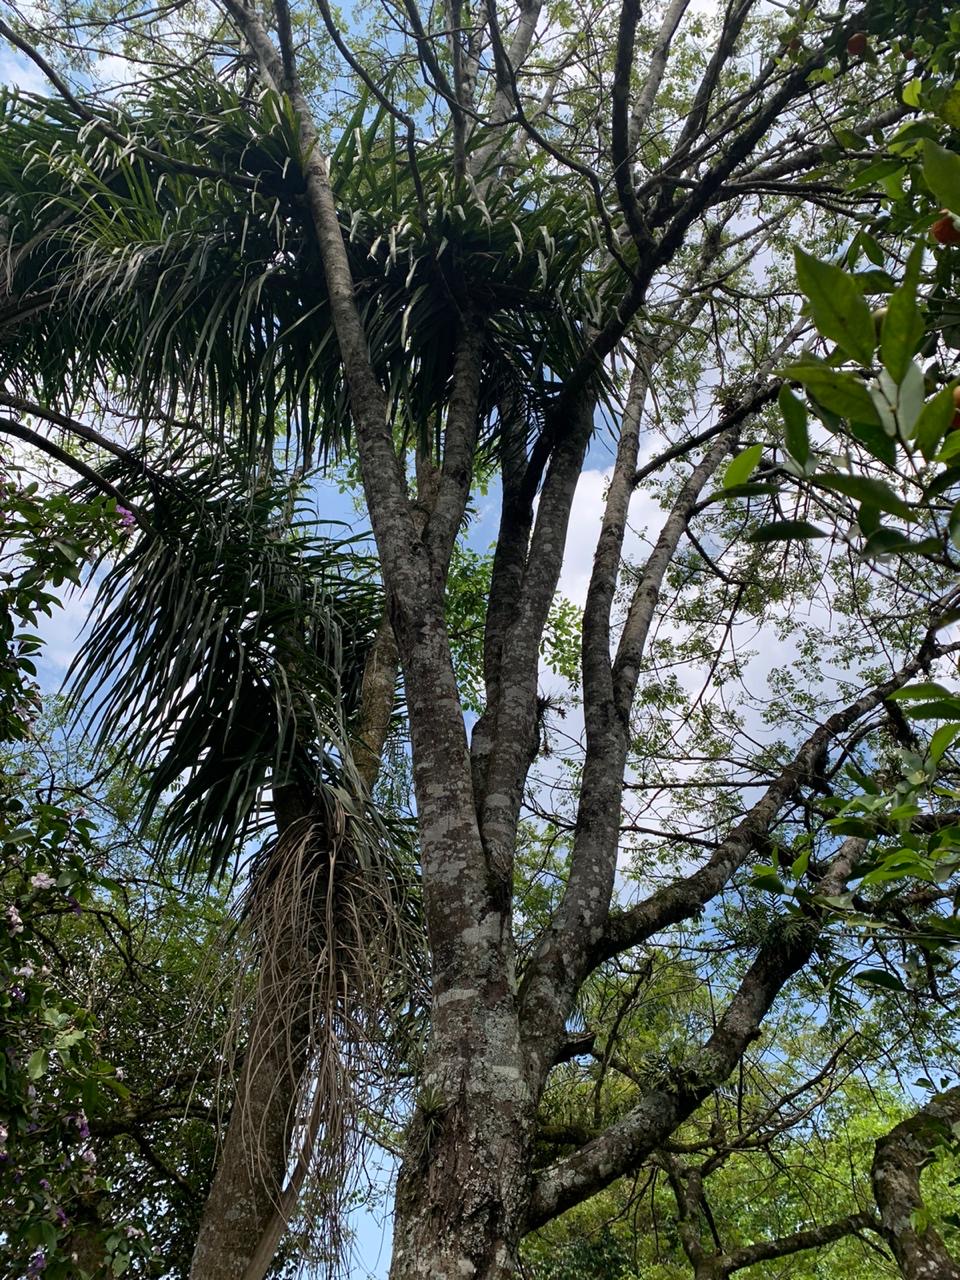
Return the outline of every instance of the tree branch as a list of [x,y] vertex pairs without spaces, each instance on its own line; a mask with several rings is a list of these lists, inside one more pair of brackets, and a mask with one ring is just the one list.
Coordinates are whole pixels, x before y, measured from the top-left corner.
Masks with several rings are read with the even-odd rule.
[[[822,914],[816,906],[809,906],[803,918],[781,917],[741,982],[714,1031],[689,1065],[677,1071],[669,1081],[648,1091],[631,1110],[596,1139],[539,1174],[534,1181],[526,1230],[532,1230],[602,1189],[647,1158],[725,1080],[759,1030],[760,1025],[783,987],[811,958],[822,927]],[[857,836],[845,840],[822,880],[819,892],[829,896],[841,891],[863,853],[866,842]]]

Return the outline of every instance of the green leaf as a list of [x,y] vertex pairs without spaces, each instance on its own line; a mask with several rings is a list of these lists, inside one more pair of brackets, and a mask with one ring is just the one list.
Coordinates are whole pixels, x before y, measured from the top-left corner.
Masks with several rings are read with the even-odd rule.
[[932,720],[955,721],[960,720],[960,697],[950,697],[933,701],[915,703],[910,708],[909,713],[910,719],[921,720]]
[[923,322],[916,304],[916,287],[909,279],[890,296],[881,331],[880,351],[884,366],[895,383],[902,383],[924,330]]
[[45,1049],[41,1048],[34,1051],[29,1058],[27,1065],[27,1075],[29,1080],[35,1080],[41,1077],[46,1072],[47,1066],[47,1053]]
[[933,459],[940,443],[952,420],[955,410],[953,398],[953,383],[939,390],[934,397],[926,401],[912,429],[911,436],[917,443],[925,460],[929,461]]
[[911,522],[917,517],[908,505],[884,482],[873,477],[838,474],[828,475],[820,475],[815,476],[816,482],[823,487],[860,501]]
[[927,139],[924,143],[923,156],[923,176],[930,189],[943,206],[954,212],[960,212],[960,157],[931,140]]
[[810,454],[808,430],[808,417],[805,405],[784,382],[778,394],[778,403],[785,423],[785,439],[787,451],[802,468],[806,467]]
[[722,484],[724,489],[744,484],[759,463],[762,452],[762,444],[758,443],[750,446],[730,461],[724,473]]
[[757,870],[752,877],[752,883],[754,887],[775,895],[783,895],[786,891],[786,887],[780,878],[774,873],[768,869]]
[[939,683],[931,682],[923,682],[913,685],[909,685],[893,692],[888,696],[893,701],[920,701],[935,697],[948,697],[952,696],[949,690]]
[[868,503],[862,503],[857,514],[857,520],[858,526],[865,537],[871,537],[881,530],[880,510]]
[[935,109],[938,116],[954,129],[960,129],[960,83],[954,82],[943,101]]
[[780,492],[779,486],[773,483],[759,482],[753,482],[733,486],[728,489],[724,489],[711,496],[711,501],[715,498],[732,498],[762,496],[769,496]]
[[867,558],[897,554],[933,555],[943,551],[941,540],[932,537],[917,541],[909,538],[899,531],[884,527],[878,527],[869,535],[861,553]]
[[893,158],[886,158],[870,162],[848,183],[848,189],[852,191],[871,186],[876,183],[891,175],[901,173],[905,167],[903,161]]
[[850,422],[847,427],[851,435],[865,445],[871,455],[891,468],[896,465],[897,452],[895,439],[889,435],[884,428],[876,425],[859,422]]
[[788,368],[784,372],[786,377],[803,385],[819,404],[842,417],[879,426],[881,422],[878,412],[863,381],[855,376],[839,372],[818,361],[804,361]]
[[952,462],[960,456],[960,432],[951,432],[944,442],[942,447],[935,460],[946,463]]
[[934,763],[938,765],[945,752],[960,733],[960,724],[952,724],[948,723],[939,727],[931,737],[928,749],[928,755]]
[[928,499],[944,493],[955,484],[960,483],[960,466],[953,465],[949,467],[934,478],[926,488],[926,495]]
[[775,522],[762,526],[750,534],[747,539],[748,543],[760,544],[777,541],[804,540],[823,537],[827,536],[826,532],[806,521],[800,520]]
[[883,268],[886,259],[884,251],[875,238],[865,231],[861,231],[858,235],[858,241],[869,261],[879,268]]
[[874,325],[870,309],[859,286],[853,277],[835,265],[819,260],[798,247],[795,252],[797,278],[800,288],[809,300],[813,318],[821,334],[837,342],[847,354],[862,363],[869,363],[872,359],[876,344]]
[[863,985],[876,987],[886,990],[897,992],[905,992],[906,988],[899,977],[882,969],[865,969],[853,975],[853,979]]

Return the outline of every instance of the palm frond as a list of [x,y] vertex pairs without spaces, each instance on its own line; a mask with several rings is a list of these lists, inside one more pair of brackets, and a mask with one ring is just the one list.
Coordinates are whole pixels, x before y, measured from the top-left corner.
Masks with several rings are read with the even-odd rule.
[[[20,95],[0,97],[0,210],[7,228],[7,305],[0,304],[0,374],[36,396],[77,398],[109,384],[144,416],[175,412],[239,435],[250,453],[275,431],[292,432],[306,453],[334,454],[350,444],[349,404],[331,323],[324,276],[304,217],[302,168],[288,104],[274,93],[246,99],[210,75],[194,74],[116,112],[113,125],[132,139],[128,150],[77,124],[60,102]],[[371,354],[401,438],[437,429],[449,396],[454,347],[465,309],[483,319],[488,388],[514,385],[532,426],[541,421],[556,384],[582,351],[585,300],[604,288],[603,273],[589,266],[599,236],[588,200],[565,180],[539,173],[495,190],[487,199],[449,174],[442,147],[424,147],[417,157],[422,199],[415,188],[408,161],[382,130],[377,113],[361,100],[354,127],[346,130],[332,156],[332,175]],[[182,167],[165,168],[153,157],[161,151]],[[240,189],[221,174],[241,178],[252,186]]]
[[[365,820],[366,799],[349,754],[349,721],[357,705],[364,658],[382,612],[377,584],[356,545],[317,536],[282,516],[286,492],[229,482],[220,467],[198,467],[146,495],[154,532],[137,536],[101,579],[92,625],[68,675],[73,705],[115,756],[149,770],[144,821],[164,802],[163,849],[180,848],[190,869],[203,859],[211,876],[223,873],[267,815],[266,790],[294,782],[323,809],[327,801],[355,821]],[[126,475],[127,492],[139,478]]]

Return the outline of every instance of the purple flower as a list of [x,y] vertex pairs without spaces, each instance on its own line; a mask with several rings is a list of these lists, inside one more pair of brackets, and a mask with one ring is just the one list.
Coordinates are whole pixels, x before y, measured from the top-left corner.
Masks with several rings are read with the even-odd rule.
[[22,1003],[25,1001],[26,997],[24,990],[19,986],[15,986],[10,989],[11,998],[18,1003]]
[[33,875],[30,880],[31,885],[36,889],[41,890],[47,889],[53,887],[55,883],[55,878],[44,872],[40,872]]
[[54,1216],[57,1223],[60,1227],[65,1227],[69,1225],[69,1219],[62,1207],[57,1206],[54,1211]]
[[121,526],[124,530],[128,530],[136,523],[136,519],[132,512],[127,508],[122,506],[117,506],[117,512]]
[[27,1271],[27,1276],[37,1276],[46,1268],[46,1259],[44,1251],[40,1247],[31,1257],[28,1262]]

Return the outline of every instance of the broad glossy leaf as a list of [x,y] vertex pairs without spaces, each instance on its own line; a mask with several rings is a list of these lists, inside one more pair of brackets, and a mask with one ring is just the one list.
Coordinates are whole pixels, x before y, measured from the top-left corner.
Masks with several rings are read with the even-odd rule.
[[801,468],[805,468],[810,456],[808,429],[808,417],[806,407],[787,385],[783,383],[778,394],[778,401],[785,425],[785,439],[787,451],[797,462]]
[[914,520],[916,516],[909,506],[884,482],[874,477],[838,474],[831,475],[819,475],[815,477],[817,483],[824,487],[910,521]]
[[863,985],[876,987],[893,992],[905,992],[906,988],[899,977],[882,969],[865,969],[853,975],[853,979]]
[[803,520],[773,522],[760,527],[749,535],[747,541],[751,543],[761,544],[770,542],[796,540],[805,540],[826,537],[827,533],[808,522]]
[[951,691],[941,684],[930,681],[926,681],[904,687],[889,694],[890,700],[901,701],[921,701],[932,697],[951,696]]
[[723,488],[727,489],[744,484],[755,469],[760,460],[762,453],[762,444],[758,443],[750,446],[731,460],[725,470],[723,478]]
[[952,724],[948,723],[939,727],[931,737],[928,752],[931,759],[938,765],[945,752],[960,733],[960,724]]
[[798,247],[795,252],[797,278],[801,289],[809,301],[814,320],[821,334],[837,342],[849,356],[866,364],[872,359],[876,343],[874,325],[870,309],[859,286],[852,276],[833,264],[823,262]]
[[855,376],[835,370],[821,362],[803,361],[784,370],[786,378],[801,383],[819,404],[843,418],[880,426],[882,421],[864,382]]
[[909,538],[897,530],[882,527],[872,531],[863,548],[863,555],[867,558],[897,554],[910,554],[927,555],[940,553],[943,549],[939,539],[931,538],[917,541]]
[[886,465],[892,468],[896,465],[897,453],[896,441],[883,427],[873,424],[858,422],[850,422],[847,427],[851,435],[865,445],[872,456]]
[[960,720],[960,697],[950,697],[933,701],[916,703],[910,706],[909,713],[910,719],[925,720]]
[[924,404],[912,428],[911,437],[915,439],[925,460],[930,461],[935,457],[940,443],[952,420],[954,412],[953,393],[953,383],[942,389]]
[[906,283],[889,296],[887,311],[882,324],[880,350],[884,366],[894,382],[900,383],[905,375],[924,331],[923,322],[916,304],[915,289]]
[[951,211],[960,212],[960,156],[944,148],[934,141],[927,139],[924,143],[923,175],[927,184],[941,204]]

